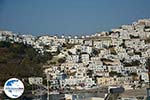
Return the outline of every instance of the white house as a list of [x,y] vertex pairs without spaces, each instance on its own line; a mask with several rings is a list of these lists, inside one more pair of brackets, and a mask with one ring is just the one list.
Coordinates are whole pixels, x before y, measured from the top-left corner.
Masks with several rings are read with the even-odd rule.
[[84,45],[88,46],[92,46],[93,45],[93,41],[91,40],[85,40],[84,43]]
[[86,46],[81,46],[81,52],[87,52],[85,53],[91,54],[92,52],[92,47]]
[[43,78],[41,77],[30,77],[28,78],[29,84],[33,85],[33,84],[37,85],[41,85],[43,82]]
[[89,54],[82,54],[81,56],[82,62],[88,64],[89,62]]
[[149,77],[147,72],[142,72],[141,74],[140,72],[141,78],[144,82],[149,82]]
[[102,47],[103,46],[101,41],[94,41],[93,46],[96,48],[101,49]]

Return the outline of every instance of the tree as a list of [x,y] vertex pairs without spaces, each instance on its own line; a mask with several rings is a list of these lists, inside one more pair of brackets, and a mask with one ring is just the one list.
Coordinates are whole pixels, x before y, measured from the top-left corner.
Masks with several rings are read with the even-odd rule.
[[66,60],[65,56],[64,58],[60,58],[58,59],[58,63],[64,63]]
[[133,39],[141,38],[139,36],[135,36],[130,34],[130,38]]
[[100,53],[98,49],[94,48],[93,47],[92,53],[95,57],[96,56]]
[[68,54],[71,55],[72,55],[72,52],[68,51]]
[[110,50],[111,54],[116,55],[117,55],[117,53],[115,49],[114,48],[110,48]]
[[124,76],[120,73],[115,72],[117,71],[112,71],[108,73],[110,74],[109,75],[112,77],[117,76],[117,77],[121,77]]
[[94,73],[93,70],[87,70],[87,74],[91,79]]
[[145,39],[145,42],[146,44],[150,43],[150,37],[149,37]]
[[123,65],[126,67],[135,66],[139,66],[141,64],[139,60],[134,60],[130,62],[123,62]]
[[0,43],[0,47],[6,47],[4,48],[9,47],[10,47],[11,44],[9,42],[1,41]]

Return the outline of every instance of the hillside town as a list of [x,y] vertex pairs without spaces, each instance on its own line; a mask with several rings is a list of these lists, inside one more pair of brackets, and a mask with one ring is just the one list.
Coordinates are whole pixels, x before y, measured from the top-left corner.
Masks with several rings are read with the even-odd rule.
[[[55,36],[45,35],[41,36],[25,35],[21,35],[10,31],[6,31],[0,30],[0,41],[7,41],[13,43],[23,43],[31,46],[36,49],[37,52],[43,54],[44,52],[48,52],[52,54],[52,59],[42,66],[44,68],[43,72],[45,75],[49,83],[49,88],[52,90],[67,90],[65,89],[74,90],[87,90],[94,89],[100,87],[117,86],[124,87],[126,90],[142,88],[148,85],[149,81],[148,70],[146,67],[146,62],[150,55],[150,19],[141,19],[129,25],[123,25],[116,29],[112,29],[108,32],[98,32],[92,35],[78,36]],[[38,84],[42,84],[42,79],[40,79]],[[120,100],[125,100],[124,98]]]

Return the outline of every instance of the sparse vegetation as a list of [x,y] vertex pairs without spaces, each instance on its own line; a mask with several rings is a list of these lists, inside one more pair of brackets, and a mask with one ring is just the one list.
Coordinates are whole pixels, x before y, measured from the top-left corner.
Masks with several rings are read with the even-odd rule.
[[136,60],[129,62],[123,62],[123,65],[126,67],[135,66],[139,66],[141,64],[140,61]]

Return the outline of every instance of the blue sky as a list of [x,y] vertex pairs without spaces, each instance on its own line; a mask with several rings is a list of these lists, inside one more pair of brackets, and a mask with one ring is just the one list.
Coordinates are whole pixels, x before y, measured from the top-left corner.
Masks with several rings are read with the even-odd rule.
[[37,34],[43,33],[56,34],[54,33],[69,35],[67,34],[76,35],[86,33],[86,34],[95,32],[100,31],[108,31],[112,28],[116,28],[123,24],[131,24],[132,22],[142,18],[150,18],[150,8],[149,3],[150,5],[150,0],[0,0],[0,29],[4,29],[14,31],[14,32],[29,33],[36,35]]

